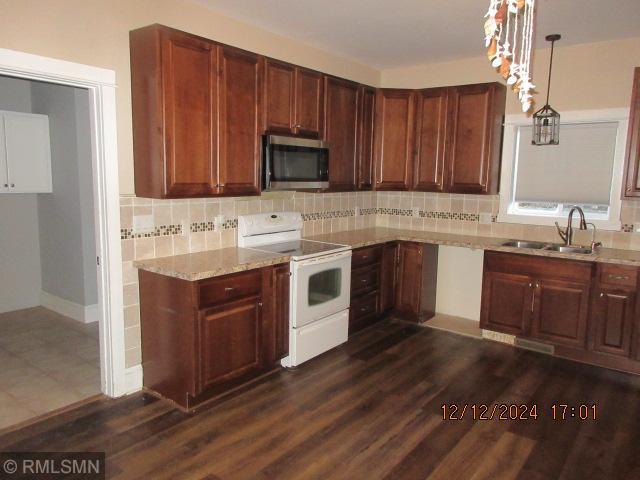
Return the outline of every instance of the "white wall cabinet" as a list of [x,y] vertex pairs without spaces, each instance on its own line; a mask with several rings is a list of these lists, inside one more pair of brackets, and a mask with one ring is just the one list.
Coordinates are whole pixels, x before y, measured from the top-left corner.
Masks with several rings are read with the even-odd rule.
[[0,111],[0,193],[52,193],[51,156],[48,116],[44,115],[4,111]]

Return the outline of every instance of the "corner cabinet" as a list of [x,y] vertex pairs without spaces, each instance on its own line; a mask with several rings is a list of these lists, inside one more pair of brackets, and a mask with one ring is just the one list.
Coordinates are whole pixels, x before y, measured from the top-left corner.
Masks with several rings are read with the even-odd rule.
[[396,281],[395,303],[394,310],[396,314],[409,321],[422,322],[432,318],[435,314],[438,250],[437,245],[408,242],[399,242]]
[[376,190],[407,190],[458,193],[497,194],[506,93],[505,87],[498,82],[417,90],[379,89],[376,101],[375,140]]
[[640,180],[639,176],[640,168],[640,67],[636,67],[634,71],[634,78],[632,91],[626,154],[625,187],[624,197],[640,197]]
[[288,341],[289,265],[284,264],[245,272],[192,282],[145,271],[139,271],[141,316],[142,360],[145,387],[173,401],[184,409],[190,409],[204,401],[214,398],[276,369],[278,360],[288,355]]
[[379,89],[375,101],[375,146],[374,151],[376,190],[410,190],[412,178],[415,104],[414,90],[386,89]]
[[158,25],[154,25],[130,32],[130,42],[136,196],[152,198],[180,198],[228,195],[259,195],[259,140],[258,136],[262,82],[258,56],[253,54],[217,44],[206,39]]
[[324,118],[324,74],[271,59],[265,59],[265,86],[264,90],[265,100],[264,122],[263,129],[269,133],[281,133],[316,138],[321,138]]

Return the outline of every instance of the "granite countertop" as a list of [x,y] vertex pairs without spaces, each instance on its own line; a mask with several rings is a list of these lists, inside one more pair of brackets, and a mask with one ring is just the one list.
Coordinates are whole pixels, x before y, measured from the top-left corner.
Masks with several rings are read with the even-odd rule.
[[506,252],[548,257],[636,266],[640,266],[640,251],[605,248],[598,248],[593,254],[566,253],[539,249],[532,249],[502,246],[501,244],[511,239],[424,231],[418,231],[375,227],[367,229],[332,233],[308,237],[308,239],[349,245],[355,248],[382,243],[395,240],[410,241],[494,251]]
[[[600,248],[591,254],[564,253],[546,250],[508,247],[500,245],[509,239],[501,238],[435,232],[382,228],[370,228],[358,230],[339,232],[306,237],[307,239],[347,245],[356,248],[397,240],[419,242],[484,250],[507,252],[548,257],[636,266],[640,266],[640,251]],[[289,256],[236,247],[146,260],[141,260],[133,262],[136,268],[186,280],[193,281],[289,262]]]
[[136,268],[189,281],[195,281],[218,276],[289,262],[290,256],[282,255],[235,247],[227,248],[145,260],[140,260],[133,262]]

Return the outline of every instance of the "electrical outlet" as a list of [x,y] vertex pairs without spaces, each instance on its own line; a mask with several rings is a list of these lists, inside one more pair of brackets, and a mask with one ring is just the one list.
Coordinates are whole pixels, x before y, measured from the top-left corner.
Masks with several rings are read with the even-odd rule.
[[356,206],[355,209],[355,216],[358,216],[362,215],[361,208],[360,206]]
[[214,226],[216,230],[221,229],[225,221],[225,219],[224,215],[220,214],[221,215],[217,215],[214,219]]
[[479,216],[479,223],[482,224],[490,224],[491,222],[491,214],[489,213],[480,213]]
[[140,234],[149,233],[154,231],[154,224],[153,215],[137,215],[133,217],[133,234]]
[[413,207],[412,210],[412,216],[415,217],[419,217],[419,213],[420,211],[419,207]]

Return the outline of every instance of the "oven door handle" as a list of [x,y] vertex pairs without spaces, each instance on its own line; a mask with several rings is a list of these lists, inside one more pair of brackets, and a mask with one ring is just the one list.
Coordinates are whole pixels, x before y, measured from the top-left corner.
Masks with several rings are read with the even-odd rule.
[[320,265],[343,259],[348,258],[352,256],[351,250],[347,250],[333,254],[320,257],[303,260],[298,261],[294,263],[297,268],[305,266],[314,265]]

